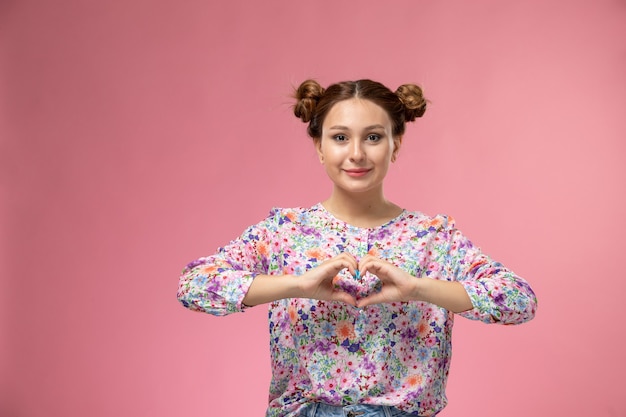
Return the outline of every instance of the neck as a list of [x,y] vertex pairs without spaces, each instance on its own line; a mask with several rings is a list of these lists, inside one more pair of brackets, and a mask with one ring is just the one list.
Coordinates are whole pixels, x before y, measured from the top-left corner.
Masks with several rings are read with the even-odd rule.
[[377,191],[360,193],[347,193],[339,189],[335,188],[329,199],[323,202],[324,207],[337,218],[358,227],[373,227],[381,225],[398,216],[403,211],[400,207],[385,199],[382,189]]

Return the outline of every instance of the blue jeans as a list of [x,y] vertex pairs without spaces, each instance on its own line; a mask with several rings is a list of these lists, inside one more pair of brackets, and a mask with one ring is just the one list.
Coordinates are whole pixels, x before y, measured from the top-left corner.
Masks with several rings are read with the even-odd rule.
[[322,403],[311,403],[300,413],[300,417],[397,417],[410,416],[410,414],[401,411],[393,407],[385,406],[379,406],[363,404],[359,404],[344,406],[333,406]]

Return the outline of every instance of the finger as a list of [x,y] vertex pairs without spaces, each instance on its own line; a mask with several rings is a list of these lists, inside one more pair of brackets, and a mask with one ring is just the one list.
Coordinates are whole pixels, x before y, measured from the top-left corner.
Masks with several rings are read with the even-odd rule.
[[383,303],[387,301],[384,295],[381,291],[377,293],[371,294],[361,299],[356,302],[356,306],[359,308],[365,307],[370,305]]
[[341,262],[343,266],[340,270],[345,268],[349,271],[351,275],[355,275],[356,271],[358,267],[358,263],[356,259],[350,254],[345,252],[332,259],[335,259]]
[[350,260],[342,257],[343,258],[334,258],[331,260],[326,262],[328,263],[326,264],[330,271],[333,271],[333,274],[337,274],[340,271],[347,268],[350,269],[351,265],[351,264]]
[[332,265],[331,263],[334,273],[336,274],[345,269],[346,269],[353,275],[355,274],[357,267],[356,261],[350,259],[345,258],[341,259],[337,259],[333,260]]
[[337,255],[333,258],[331,259],[335,259],[342,258],[354,260],[356,261],[356,259],[351,253],[347,252],[341,252],[341,253]]
[[374,275],[378,276],[381,281],[384,277],[385,273],[384,269],[383,269],[385,265],[379,260],[375,258],[371,258],[359,264],[359,270],[363,276],[367,271]]
[[332,295],[332,299],[335,301],[343,302],[350,305],[355,306],[357,305],[357,300],[351,295],[341,290],[336,290],[338,291],[334,291]]

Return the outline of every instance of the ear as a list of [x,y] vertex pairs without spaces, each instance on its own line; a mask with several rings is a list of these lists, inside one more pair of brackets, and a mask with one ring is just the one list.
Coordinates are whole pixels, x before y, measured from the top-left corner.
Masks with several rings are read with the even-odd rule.
[[391,160],[393,162],[395,162],[398,156],[402,141],[402,136],[397,136],[393,138],[393,141],[394,149],[392,153]]
[[324,161],[323,153],[321,148],[322,144],[321,138],[314,138],[313,140],[316,151],[317,152],[320,163],[323,163]]

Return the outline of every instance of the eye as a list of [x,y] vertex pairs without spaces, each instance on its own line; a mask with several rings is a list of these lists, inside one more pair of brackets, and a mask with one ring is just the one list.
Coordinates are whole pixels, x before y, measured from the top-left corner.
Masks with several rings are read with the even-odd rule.
[[338,134],[333,136],[333,140],[334,140],[338,142],[343,142],[347,140],[347,139],[346,135],[340,134]]
[[371,134],[367,136],[367,141],[376,142],[380,140],[381,138],[381,136],[377,134]]

